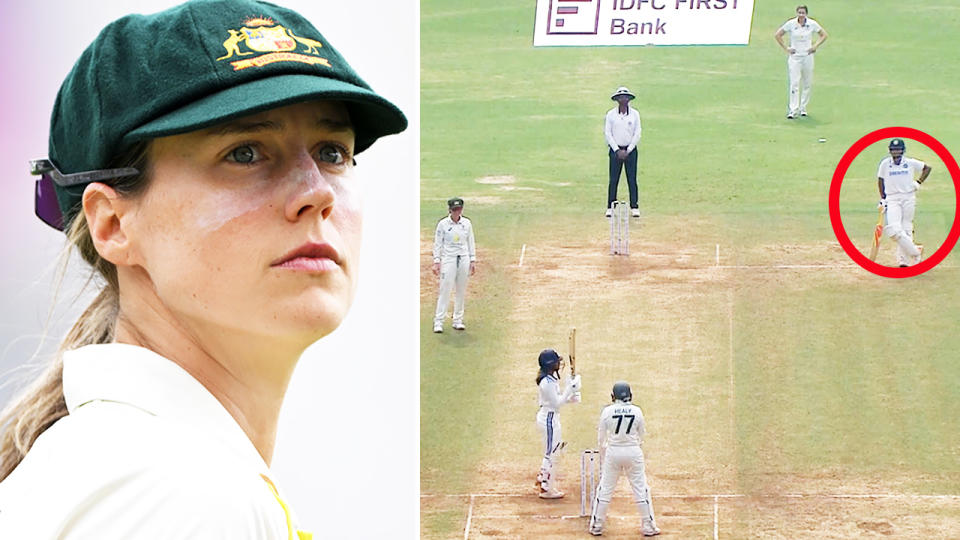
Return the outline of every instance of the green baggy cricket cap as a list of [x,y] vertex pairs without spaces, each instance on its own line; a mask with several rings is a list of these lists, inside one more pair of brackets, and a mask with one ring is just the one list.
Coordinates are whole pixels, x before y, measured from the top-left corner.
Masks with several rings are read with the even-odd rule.
[[[397,107],[371,89],[312,24],[292,10],[256,0],[195,0],[153,15],[129,15],[109,24],[83,53],[61,87],[52,112],[48,158],[59,171],[66,174],[107,168],[110,160],[135,143],[149,139],[193,131],[277,107],[311,100],[337,100],[346,103],[356,135],[355,154],[363,151],[381,136],[398,133],[407,127],[407,119]],[[77,212],[84,185],[55,186],[56,198],[64,217],[67,224]]]

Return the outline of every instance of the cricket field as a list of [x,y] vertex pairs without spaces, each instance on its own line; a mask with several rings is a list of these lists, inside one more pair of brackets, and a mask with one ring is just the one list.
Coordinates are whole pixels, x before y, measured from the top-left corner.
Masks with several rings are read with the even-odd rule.
[[[865,271],[840,248],[828,215],[828,189],[839,159],[856,140],[880,127],[903,126],[923,130],[960,155],[960,61],[955,53],[960,27],[960,3],[950,0],[908,2],[888,0],[810,3],[810,13],[831,35],[817,54],[810,117],[786,120],[786,60],[772,35],[794,12],[796,2],[757,0],[748,47],[532,48],[534,0],[421,0],[421,534],[422,538],[586,538],[587,519],[579,514],[579,450],[596,446],[596,422],[616,380],[628,380],[648,423],[644,452],[657,520],[665,538],[960,538],[960,331],[960,261],[953,255],[919,277],[892,280]],[[631,221],[629,257],[611,256],[606,218],[607,155],[602,130],[612,91],[622,84],[632,89],[643,126],[639,164],[641,218]],[[543,449],[535,424],[537,353],[548,346],[566,355],[568,330],[577,327],[577,363],[583,379],[582,402],[560,409],[567,451],[558,464],[563,500],[542,501],[533,485]],[[479,262],[468,288],[465,332],[431,333],[438,284],[430,269],[434,228],[452,196],[461,196],[475,229]],[[929,162],[934,170],[917,197],[916,237],[928,256],[943,244],[955,220],[956,192],[943,160],[928,147],[907,138],[907,155]],[[860,251],[868,252],[877,215],[876,165],[887,154],[884,140],[861,152],[846,172],[840,197],[843,226]],[[622,478],[609,514],[605,538],[637,538],[641,521]],[[878,263],[895,265],[893,241],[883,238]]]

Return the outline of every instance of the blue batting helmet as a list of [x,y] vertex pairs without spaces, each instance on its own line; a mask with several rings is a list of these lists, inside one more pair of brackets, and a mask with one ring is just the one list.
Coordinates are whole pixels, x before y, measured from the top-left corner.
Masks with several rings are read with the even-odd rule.
[[545,373],[551,373],[558,370],[561,359],[559,354],[554,349],[544,349],[539,355],[538,361],[541,370]]
[[629,384],[624,381],[618,381],[613,386],[611,396],[612,399],[626,402],[632,401],[632,393]]

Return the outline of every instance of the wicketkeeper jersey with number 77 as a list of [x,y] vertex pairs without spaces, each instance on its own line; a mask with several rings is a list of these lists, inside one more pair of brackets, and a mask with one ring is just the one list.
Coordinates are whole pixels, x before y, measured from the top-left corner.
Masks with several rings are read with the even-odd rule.
[[598,447],[602,448],[606,446],[641,446],[645,430],[643,415],[640,407],[628,402],[616,402],[605,407],[602,411],[598,427]]

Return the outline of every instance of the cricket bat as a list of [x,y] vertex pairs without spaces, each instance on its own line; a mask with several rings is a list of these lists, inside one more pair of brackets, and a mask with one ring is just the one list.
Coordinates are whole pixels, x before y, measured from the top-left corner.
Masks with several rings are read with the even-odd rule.
[[[575,351],[576,335],[576,328],[572,326],[569,336],[569,358],[571,373],[571,377],[576,376],[576,368],[575,361],[576,355]],[[578,390],[574,395],[571,401],[574,402],[581,402],[581,395]]]
[[878,210],[878,221],[875,227],[873,237],[873,241],[870,252],[869,257],[871,261],[875,261],[877,257],[880,242],[883,230],[883,214],[884,210],[881,206]]

